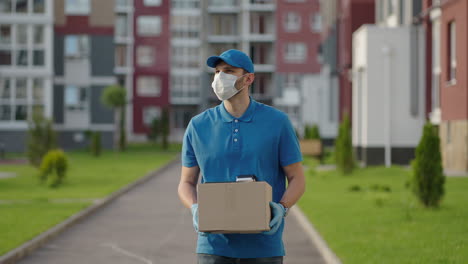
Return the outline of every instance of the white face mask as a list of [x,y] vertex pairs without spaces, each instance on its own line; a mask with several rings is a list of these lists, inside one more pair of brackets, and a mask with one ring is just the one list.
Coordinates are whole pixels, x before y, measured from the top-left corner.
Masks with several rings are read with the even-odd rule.
[[219,100],[223,101],[228,99],[232,97],[243,89],[245,86],[238,90],[235,88],[235,84],[238,78],[242,78],[245,74],[239,77],[235,76],[236,75],[227,74],[223,72],[218,72],[220,73],[216,74],[212,83],[212,87],[215,93]]

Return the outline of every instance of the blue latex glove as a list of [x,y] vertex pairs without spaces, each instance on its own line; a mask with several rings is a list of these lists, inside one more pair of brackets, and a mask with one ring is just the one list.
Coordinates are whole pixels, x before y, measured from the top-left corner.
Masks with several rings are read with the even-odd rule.
[[204,232],[199,232],[198,225],[198,204],[193,204],[191,207],[192,217],[193,222],[193,226],[196,232],[201,235],[205,236],[208,234]]
[[286,211],[283,205],[279,203],[271,202],[270,201],[270,206],[271,210],[272,218],[269,225],[270,226],[270,230],[268,231],[264,231],[263,234],[268,235],[272,235],[276,233],[281,225],[283,221],[285,214]]

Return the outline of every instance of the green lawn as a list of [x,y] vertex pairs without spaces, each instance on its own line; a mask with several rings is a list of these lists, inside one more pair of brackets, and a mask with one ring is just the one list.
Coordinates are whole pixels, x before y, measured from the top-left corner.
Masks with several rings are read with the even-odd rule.
[[[446,187],[446,195],[439,209],[426,209],[421,207],[405,185],[410,172],[402,167],[385,168],[381,167],[372,167],[364,169],[359,169],[349,176],[343,176],[335,171],[328,171],[316,172],[312,169],[307,172],[307,191],[298,204],[315,226],[331,248],[345,264],[352,263],[468,263],[468,177],[460,178],[447,178]],[[311,169],[315,163],[306,158],[306,163]],[[390,192],[382,191],[389,188]]]
[[[52,189],[37,183],[37,170],[27,165],[0,165],[0,172],[13,172],[17,174],[16,178],[0,179],[0,255],[5,253],[90,205],[92,201],[85,201],[104,197],[167,163],[178,155],[180,145],[171,145],[170,151],[161,151],[159,147],[148,145],[131,145],[127,151],[122,153],[106,151],[100,157],[94,158],[89,153],[82,151],[66,152],[70,165],[69,172],[63,185],[56,189]],[[57,200],[69,200],[65,203],[57,203]]]

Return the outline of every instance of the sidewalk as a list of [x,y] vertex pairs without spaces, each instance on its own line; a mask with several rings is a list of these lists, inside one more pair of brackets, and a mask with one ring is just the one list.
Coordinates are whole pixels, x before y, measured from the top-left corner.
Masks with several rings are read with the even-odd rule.
[[[162,263],[167,264],[196,263],[196,235],[192,227],[190,211],[182,206],[177,195],[177,187],[180,170],[180,163],[176,163],[171,167],[144,184],[138,186],[94,214],[75,225],[18,263],[25,264],[73,264],[90,263],[113,264],[142,263],[151,264]],[[284,238],[287,255],[284,263],[291,264],[319,264],[324,263],[318,251],[312,244],[293,216],[288,216]]]

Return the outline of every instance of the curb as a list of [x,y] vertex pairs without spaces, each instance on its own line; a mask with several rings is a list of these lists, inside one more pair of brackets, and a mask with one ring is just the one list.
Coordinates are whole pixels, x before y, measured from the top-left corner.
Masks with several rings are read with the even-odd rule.
[[329,247],[324,240],[316,230],[313,225],[304,214],[298,205],[291,207],[291,213],[297,220],[311,241],[317,248],[322,257],[327,264],[343,264],[340,260],[335,254]]
[[154,177],[167,170],[167,169],[180,161],[179,156],[159,169],[151,172],[142,178],[139,179],[118,190],[106,197],[99,200],[85,209],[73,215],[67,219],[35,237],[16,248],[8,252],[4,255],[0,257],[0,264],[13,264],[26,256],[45,243],[74,225],[75,224],[86,217],[92,214],[99,209],[107,205],[133,188],[141,184],[146,182]]

